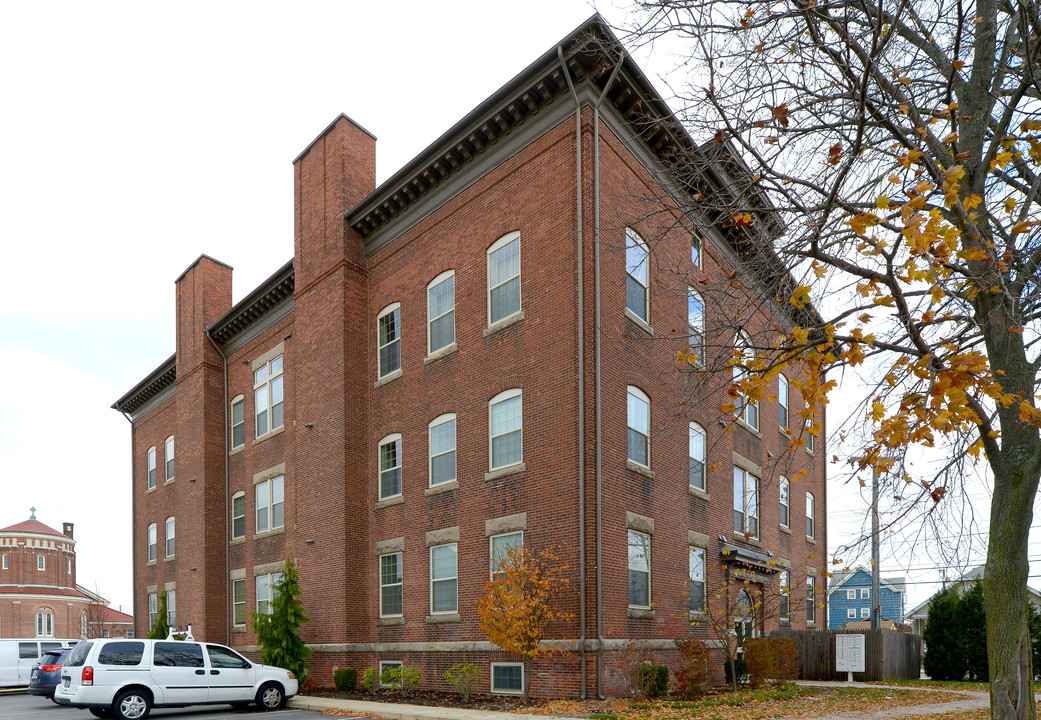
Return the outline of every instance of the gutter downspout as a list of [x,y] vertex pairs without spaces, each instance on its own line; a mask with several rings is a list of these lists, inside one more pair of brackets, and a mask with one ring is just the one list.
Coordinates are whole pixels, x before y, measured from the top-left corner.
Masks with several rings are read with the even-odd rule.
[[581,684],[581,699],[587,699],[586,614],[586,585],[585,466],[585,449],[584,336],[585,332],[584,317],[584,270],[582,152],[581,106],[563,55],[562,47],[558,46],[557,53],[562,69],[575,104],[576,178],[576,236],[578,291],[577,312],[578,336],[578,433],[579,527],[580,630],[579,635]]
[[597,648],[597,698],[605,699],[602,687],[603,646],[604,642],[602,616],[603,588],[602,565],[602,381],[601,362],[602,352],[600,270],[600,199],[599,176],[599,108],[621,67],[624,51],[620,51],[612,73],[593,107],[593,138],[594,142],[593,177],[595,272],[595,339],[596,414],[596,536],[597,575],[596,580]]
[[226,599],[230,596],[230,591],[228,577],[230,560],[229,556],[228,519],[230,515],[230,509],[228,505],[228,489],[230,456],[228,425],[228,390],[227,357],[213,339],[207,329],[205,336],[221,357],[223,365],[223,413],[225,440],[224,465],[224,488],[225,510],[223,521],[225,529],[224,552],[225,568],[223,574],[225,588],[224,592],[226,611],[225,634],[225,644],[230,646],[230,628],[232,624],[231,609]]
[[[134,428],[134,423],[130,414],[123,410],[119,410],[120,414],[126,419],[131,426],[131,472],[132,478],[136,477],[134,466],[136,456],[135,439],[133,430]],[[132,568],[136,566],[136,559],[137,545],[131,537],[132,559]],[[137,581],[137,574],[133,573],[132,586],[132,596],[136,601]],[[134,620],[135,630],[136,632],[136,621],[137,615],[135,610]],[[132,520],[132,536],[134,532]],[[132,507],[132,519],[134,515]]]

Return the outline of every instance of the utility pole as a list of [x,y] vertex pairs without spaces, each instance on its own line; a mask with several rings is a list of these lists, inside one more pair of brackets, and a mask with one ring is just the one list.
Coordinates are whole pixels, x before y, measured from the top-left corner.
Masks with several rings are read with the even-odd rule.
[[879,492],[879,475],[877,469],[873,469],[872,486],[872,605],[870,625],[872,630],[877,630],[881,627],[880,608],[880,556],[878,504]]

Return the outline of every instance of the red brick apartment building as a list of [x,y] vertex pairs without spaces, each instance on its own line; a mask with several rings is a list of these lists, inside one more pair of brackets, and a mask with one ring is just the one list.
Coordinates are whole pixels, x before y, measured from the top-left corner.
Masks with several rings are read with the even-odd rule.
[[[176,279],[177,352],[113,405],[132,419],[136,631],[144,634],[155,617],[157,596],[167,591],[171,623],[247,651],[256,651],[247,616],[266,607],[286,556],[296,558],[310,623],[301,632],[314,651],[312,678],[330,685],[332,667],[403,663],[421,668],[424,687],[445,688],[440,676],[453,662],[472,661],[483,669],[486,690],[517,692],[523,670],[482,635],[475,610],[494,557],[512,544],[555,548],[569,567],[568,621],[552,627],[551,636],[569,641],[573,652],[535,664],[531,691],[548,697],[627,692],[620,652],[631,639],[645,640],[667,660],[675,638],[708,635],[690,624],[691,604],[720,586],[728,572],[776,589],[782,569],[791,586],[825,593],[826,504],[823,452],[788,451],[776,398],[746,409],[743,420],[721,415],[734,347],[732,330],[722,344],[721,383],[699,403],[681,403],[692,377],[677,366],[676,352],[695,336],[716,342],[710,310],[691,321],[687,284],[743,273],[742,252],[752,234],[676,211],[650,213],[648,199],[662,196],[662,157],[697,148],[600,18],[596,15],[461,120],[381,186],[374,187],[374,137],[344,115],[336,119],[294,161],[294,258],[234,306],[231,267],[203,255]],[[747,327],[790,324],[782,305],[770,300]],[[800,603],[787,622],[802,628],[810,615]],[[758,622],[760,632],[776,626],[777,619]]]

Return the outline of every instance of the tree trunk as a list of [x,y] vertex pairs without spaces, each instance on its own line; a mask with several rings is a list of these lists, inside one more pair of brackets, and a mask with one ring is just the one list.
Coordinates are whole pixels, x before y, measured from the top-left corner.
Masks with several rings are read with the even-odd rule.
[[1036,714],[1028,616],[1027,579],[1029,571],[1027,545],[1029,528],[1032,521],[1032,506],[1038,484],[1038,477],[1024,477],[1023,467],[1012,464],[1010,473],[995,472],[995,490],[992,501],[989,546],[984,582],[990,679],[991,717],[995,720],[1035,720]]
[[522,698],[523,703],[527,703],[529,699],[531,668],[531,659],[526,657],[523,659]]

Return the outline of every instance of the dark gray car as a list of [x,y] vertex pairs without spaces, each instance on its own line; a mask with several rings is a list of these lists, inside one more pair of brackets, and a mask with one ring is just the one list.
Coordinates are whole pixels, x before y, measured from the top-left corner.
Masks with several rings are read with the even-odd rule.
[[61,670],[66,658],[72,649],[61,649],[45,652],[40,659],[33,667],[31,671],[28,693],[32,695],[47,697],[53,701],[56,687],[61,681]]

